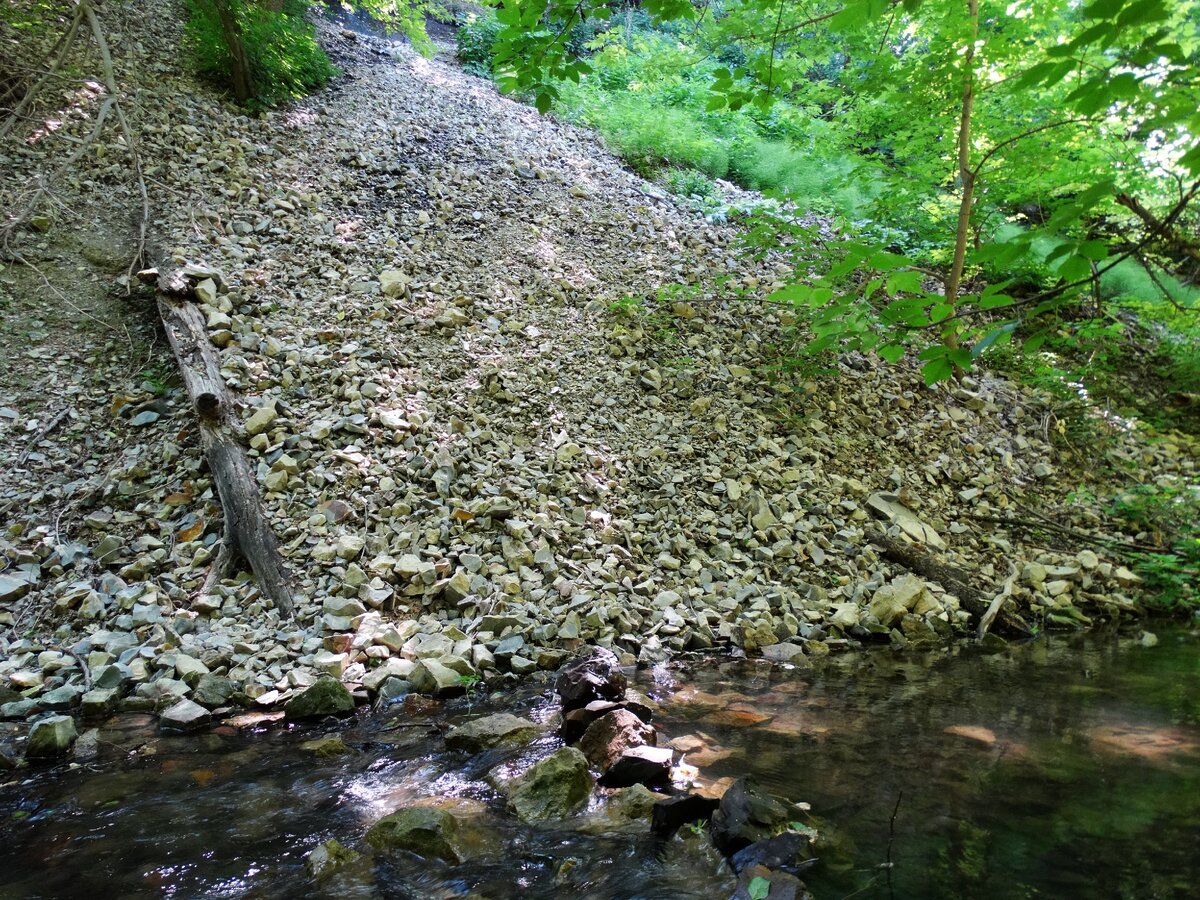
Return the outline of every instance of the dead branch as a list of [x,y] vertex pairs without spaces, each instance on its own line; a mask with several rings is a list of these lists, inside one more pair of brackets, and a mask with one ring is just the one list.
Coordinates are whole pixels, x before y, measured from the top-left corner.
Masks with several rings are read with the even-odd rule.
[[73,45],[83,18],[83,11],[78,7],[68,27],[48,55],[53,58],[49,68],[43,75],[25,94],[0,125],[0,140],[4,139],[20,121],[24,120],[25,114],[45,85],[60,69]]
[[293,614],[292,583],[260,499],[257,480],[240,441],[242,427],[232,412],[233,406],[201,311],[190,299],[191,287],[178,273],[160,277],[157,307],[200,427],[201,442],[218,491],[224,518],[223,542],[201,592],[210,593],[220,579],[233,575],[239,560],[247,561],[262,591],[287,618]]
[[[931,553],[922,547],[898,537],[893,537],[878,528],[869,528],[865,534],[869,541],[879,547],[885,558],[928,580],[936,582],[958,597],[964,608],[980,619],[987,615],[989,605],[983,598],[983,593],[973,585],[970,573]],[[1032,635],[1032,630],[1024,620],[1014,612],[1002,608],[996,615],[999,624],[1007,633],[1025,636]]]

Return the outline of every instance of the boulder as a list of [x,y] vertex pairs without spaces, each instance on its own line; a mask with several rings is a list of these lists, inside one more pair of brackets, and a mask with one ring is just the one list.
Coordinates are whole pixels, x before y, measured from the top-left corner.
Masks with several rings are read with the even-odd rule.
[[743,777],[734,782],[725,793],[711,819],[711,834],[714,845],[727,856],[732,856],[744,848],[754,843],[774,836],[790,819],[792,812],[786,805],[749,787],[747,780]]
[[319,881],[327,877],[339,868],[361,858],[361,854],[342,845],[335,839],[331,838],[313,849],[308,855],[305,862],[306,868],[311,877]]
[[592,791],[592,781],[586,757],[576,748],[565,747],[530,767],[525,773],[505,783],[500,787],[506,793],[509,807],[522,821],[531,822],[568,818],[587,803]]
[[641,746],[624,751],[600,779],[599,783],[606,787],[623,787],[639,784],[653,785],[666,783],[669,779],[674,754],[670,747],[661,748],[646,746]]
[[720,800],[690,793],[671,797],[658,803],[653,809],[651,827],[653,833],[662,837],[668,837],[685,824],[709,821],[719,805]]
[[211,715],[208,709],[188,699],[182,699],[164,711],[160,717],[159,724],[160,730],[175,731],[190,731],[199,729],[208,723]]
[[461,675],[435,659],[427,658],[416,664],[407,679],[411,684],[414,690],[420,693],[444,697],[456,696],[465,692],[466,686]]
[[376,849],[403,849],[424,857],[435,857],[457,865],[465,860],[466,854],[459,839],[459,824],[455,816],[444,810],[428,806],[413,806],[400,809],[374,824],[367,832],[366,839],[369,845]]
[[227,678],[211,674],[205,674],[200,676],[193,690],[191,697],[193,701],[211,709],[225,705],[230,699],[236,689],[234,682]]
[[568,711],[585,706],[596,700],[615,701],[623,698],[626,687],[626,678],[620,668],[618,659],[612,651],[599,647],[590,647],[560,670],[554,687],[562,700],[564,710]]
[[875,616],[882,625],[889,626],[901,619],[918,604],[927,590],[925,583],[915,575],[908,574],[894,579],[876,591],[870,603],[870,613]]
[[579,743],[579,748],[591,764],[605,772],[628,750],[657,742],[654,729],[631,712],[618,708],[604,714],[595,720],[586,730]]
[[26,759],[55,759],[65,756],[71,751],[78,736],[73,717],[60,715],[45,718],[35,723],[30,731],[26,748]]
[[500,746],[508,747],[521,745],[530,741],[538,734],[539,728],[534,722],[508,713],[499,713],[477,719],[455,728],[446,734],[445,739],[446,746],[452,750],[464,750],[470,752],[478,752]]
[[284,710],[287,718],[294,720],[316,718],[327,716],[341,716],[353,713],[355,706],[354,700],[348,689],[338,680],[328,676],[320,678],[309,687],[293,697],[286,703]]

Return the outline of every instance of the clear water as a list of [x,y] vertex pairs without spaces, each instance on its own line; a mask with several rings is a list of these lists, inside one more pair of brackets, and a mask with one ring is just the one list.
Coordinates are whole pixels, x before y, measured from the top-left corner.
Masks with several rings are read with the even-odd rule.
[[[805,878],[816,898],[1030,898],[1195,897],[1200,895],[1200,636],[1179,628],[1163,628],[1155,648],[1112,636],[1050,637],[991,656],[965,647],[918,655],[879,650],[832,658],[806,671],[711,659],[640,673],[641,687],[663,704],[658,723],[665,736],[685,741],[704,781],[748,774],[781,798],[811,803],[823,863]],[[425,717],[401,712],[341,726],[356,755],[318,761],[298,748],[322,730],[221,727],[200,736],[161,737],[147,716],[115,718],[97,733],[93,759],[76,767],[9,773],[0,789],[0,897],[475,898],[719,898],[731,895],[734,881],[690,831],[663,843],[638,830],[603,835],[580,829],[590,818],[556,827],[524,826],[507,817],[482,775],[506,757],[503,751],[474,758],[444,752],[440,731],[461,719],[502,708],[547,721],[555,712],[547,684],[483,701],[459,700]],[[369,857],[315,886],[304,872],[304,854],[329,836],[358,847],[369,824],[409,798],[434,794],[479,804],[491,835],[484,856],[458,868],[399,852]],[[554,743],[548,738],[522,753],[534,754]]]

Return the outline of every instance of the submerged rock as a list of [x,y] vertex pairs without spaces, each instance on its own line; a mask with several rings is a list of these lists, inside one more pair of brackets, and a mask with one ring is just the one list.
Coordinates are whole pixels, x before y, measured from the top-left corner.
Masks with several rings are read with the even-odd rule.
[[499,713],[480,718],[455,728],[446,734],[445,741],[448,749],[478,752],[500,746],[517,746],[533,739],[539,733],[539,727],[532,721],[507,713]]
[[321,880],[327,877],[339,868],[349,863],[355,862],[361,858],[361,853],[345,847],[336,840],[331,838],[313,849],[306,858],[305,865],[308,872],[314,879]]
[[580,810],[590,798],[593,784],[586,757],[577,748],[565,747],[530,767],[525,773],[503,784],[502,789],[507,795],[509,809],[524,821],[529,822],[567,818]]
[[402,849],[427,857],[434,857],[456,864],[463,862],[467,857],[459,839],[459,822],[453,814],[444,810],[428,806],[414,806],[398,810],[371,826],[366,835],[367,843],[378,850]]
[[26,748],[26,758],[33,760],[50,760],[62,757],[68,754],[74,745],[78,735],[73,717],[60,715],[47,717],[35,723],[30,731]]

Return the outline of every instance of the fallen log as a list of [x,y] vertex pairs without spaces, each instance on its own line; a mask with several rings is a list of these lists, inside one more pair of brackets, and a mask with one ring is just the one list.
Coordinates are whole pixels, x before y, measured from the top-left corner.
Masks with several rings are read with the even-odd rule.
[[881,550],[884,557],[929,581],[935,581],[959,598],[963,607],[980,621],[985,620],[990,624],[994,618],[997,629],[1013,635],[1030,636],[1034,631],[1017,613],[1001,605],[995,610],[990,609],[991,604],[985,600],[982,592],[973,586],[970,573],[931,553],[922,546],[887,534],[882,529],[870,528],[864,533],[867,539]]
[[179,271],[158,278],[157,308],[198,421],[204,454],[218,491],[224,518],[224,530],[220,548],[201,593],[208,593],[218,580],[233,575],[240,560],[248,563],[264,596],[270,598],[284,617],[293,616],[292,581],[263,508],[256,478],[240,441],[241,423],[235,416],[216,353],[208,336],[204,315],[192,300],[193,286]]

